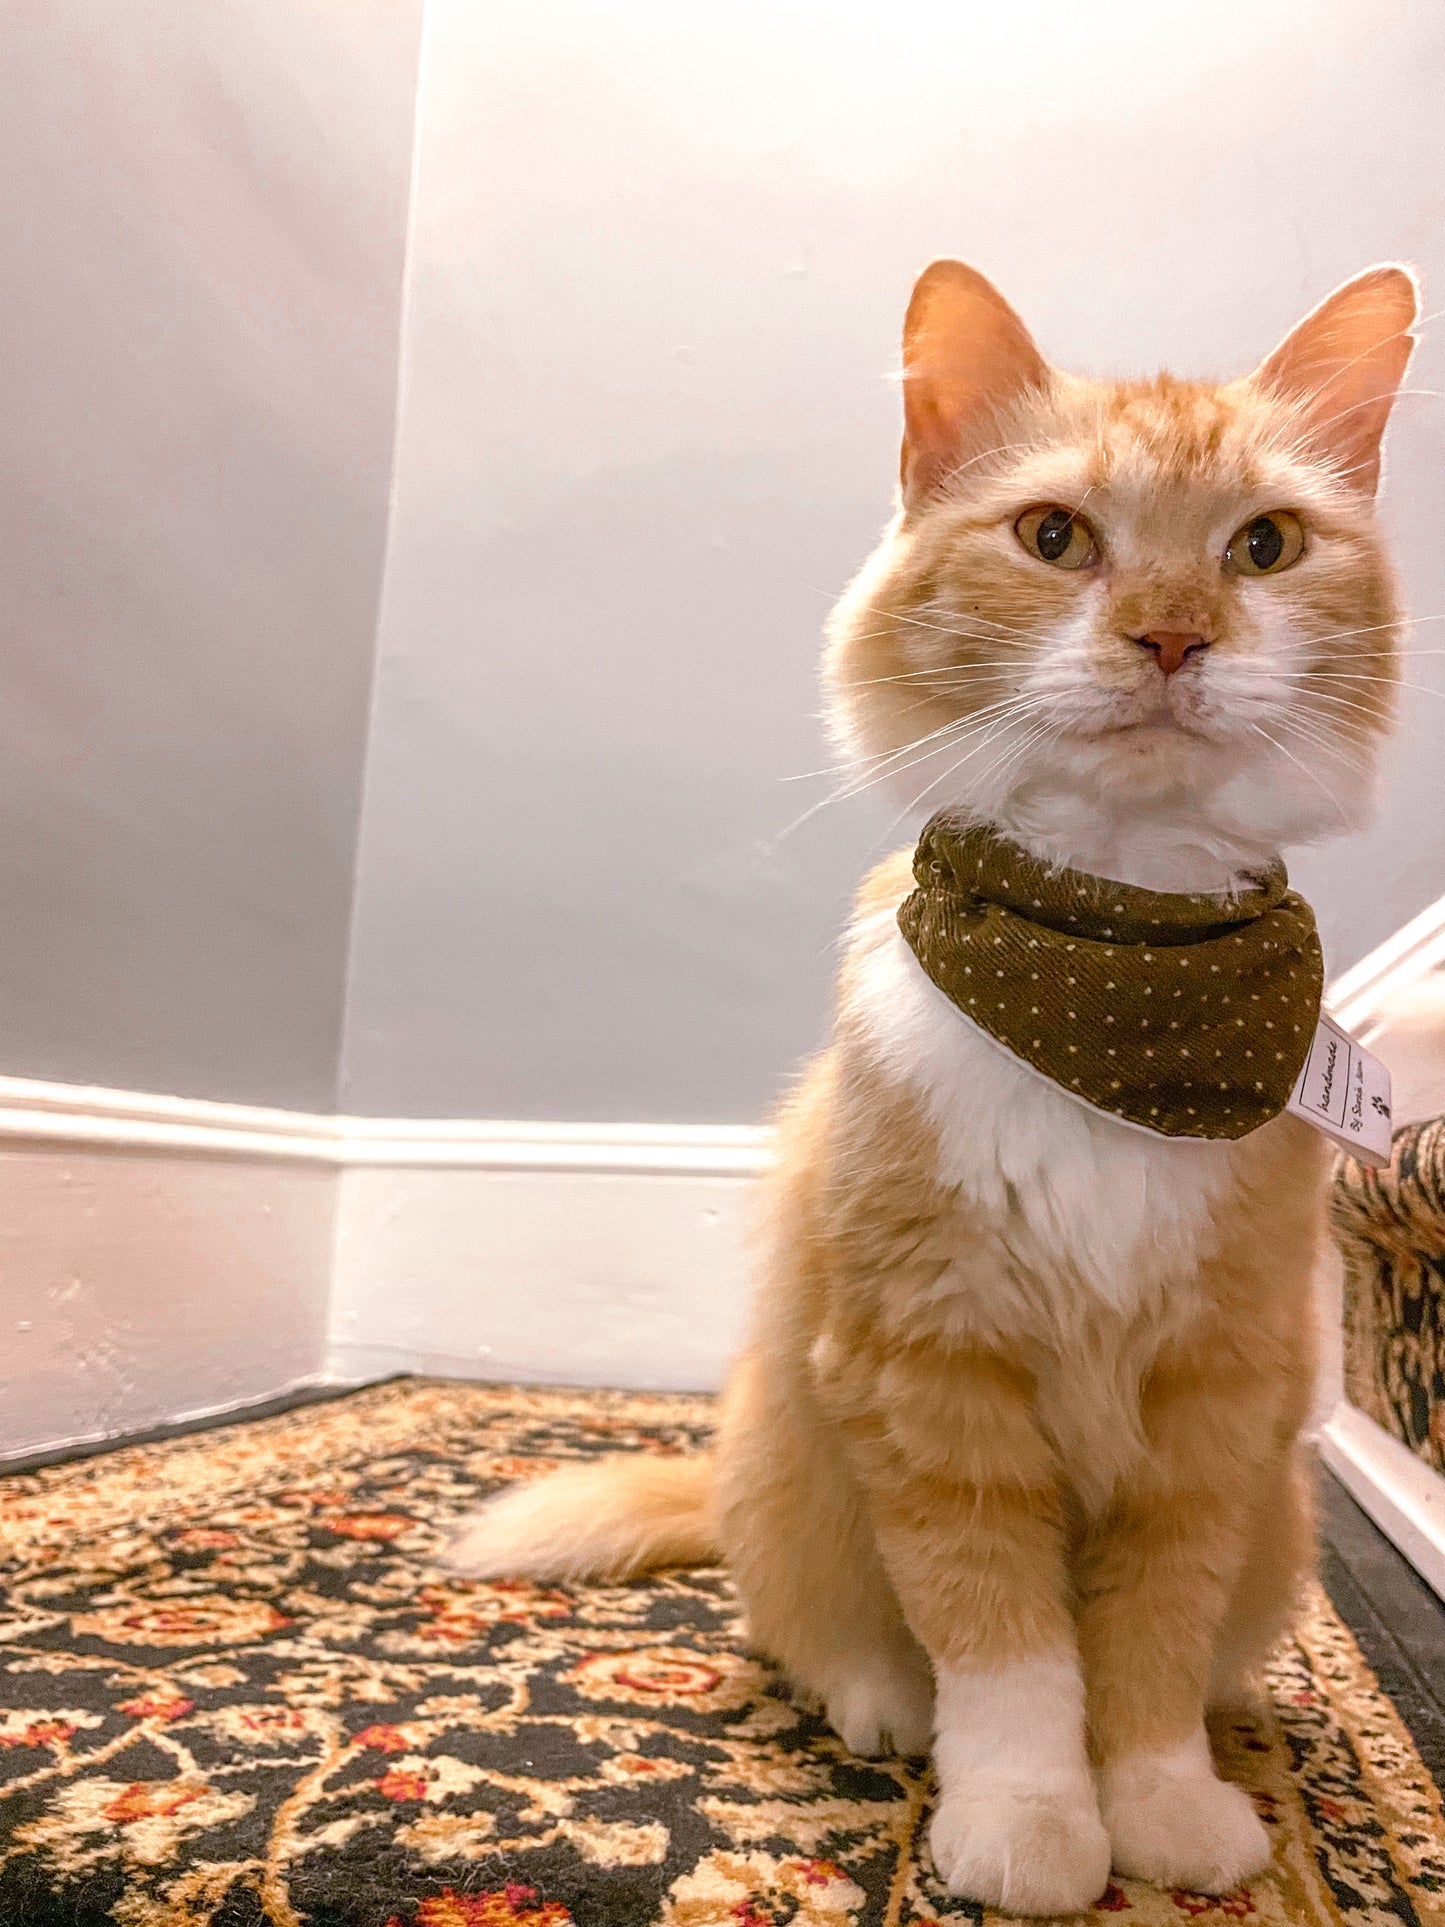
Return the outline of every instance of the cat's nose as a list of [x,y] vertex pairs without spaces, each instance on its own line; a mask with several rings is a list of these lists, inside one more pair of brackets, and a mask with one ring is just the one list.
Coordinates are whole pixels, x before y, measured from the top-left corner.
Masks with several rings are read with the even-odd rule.
[[1182,669],[1189,660],[1202,654],[1210,645],[1210,639],[1197,633],[1156,630],[1135,638],[1136,645],[1153,654],[1163,674],[1169,677]]

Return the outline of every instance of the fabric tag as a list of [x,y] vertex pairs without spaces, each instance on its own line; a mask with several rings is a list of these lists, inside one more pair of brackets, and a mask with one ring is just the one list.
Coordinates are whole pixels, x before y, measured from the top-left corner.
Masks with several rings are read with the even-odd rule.
[[1377,1168],[1390,1164],[1392,1135],[1391,1077],[1387,1066],[1322,1013],[1308,1057],[1285,1108],[1311,1124],[1361,1162]]

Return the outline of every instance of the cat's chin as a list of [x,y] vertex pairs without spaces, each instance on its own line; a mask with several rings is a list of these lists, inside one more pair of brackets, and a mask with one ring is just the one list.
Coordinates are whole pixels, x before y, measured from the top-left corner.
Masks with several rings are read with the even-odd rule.
[[1251,760],[1250,747],[1193,721],[1158,715],[1060,737],[1053,748],[1051,773],[1035,769],[1047,784],[1050,774],[1073,779],[1087,792],[1093,790],[1105,798],[1126,791],[1137,803],[1187,790],[1201,798],[1237,771],[1241,762]]
[[1176,753],[1181,740],[1192,741],[1210,740],[1211,734],[1192,722],[1168,716],[1155,716],[1146,719],[1121,723],[1096,732],[1095,740],[1108,745],[1117,746],[1126,753],[1145,755],[1164,750]]

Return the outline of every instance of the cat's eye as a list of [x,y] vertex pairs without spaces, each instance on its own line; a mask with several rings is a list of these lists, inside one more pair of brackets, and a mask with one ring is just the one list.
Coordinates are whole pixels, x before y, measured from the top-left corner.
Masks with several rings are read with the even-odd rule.
[[1239,529],[1232,538],[1225,553],[1224,563],[1227,571],[1244,576],[1257,576],[1277,573],[1291,566],[1304,553],[1305,537],[1302,524],[1292,512],[1281,510],[1258,516]]
[[1025,549],[1042,561],[1056,567],[1071,570],[1079,569],[1098,561],[1098,548],[1090,525],[1074,511],[1057,505],[1042,505],[1025,511],[1014,523],[1015,532]]

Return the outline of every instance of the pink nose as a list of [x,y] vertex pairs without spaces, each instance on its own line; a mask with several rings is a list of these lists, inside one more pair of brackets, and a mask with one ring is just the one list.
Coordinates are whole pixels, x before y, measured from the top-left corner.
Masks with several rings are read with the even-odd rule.
[[1170,676],[1181,670],[1190,658],[1203,653],[1210,645],[1209,639],[1197,633],[1166,631],[1153,631],[1134,639],[1140,647],[1152,653],[1163,675]]

